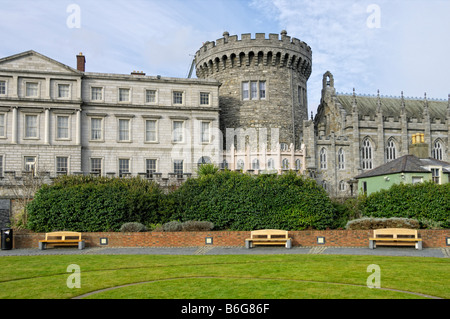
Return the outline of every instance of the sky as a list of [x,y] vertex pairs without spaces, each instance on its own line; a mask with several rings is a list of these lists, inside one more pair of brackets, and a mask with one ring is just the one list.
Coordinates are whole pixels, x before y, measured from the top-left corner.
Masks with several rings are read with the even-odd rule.
[[130,74],[134,70],[143,71],[147,74],[181,78],[187,77],[194,55],[204,42],[221,38],[225,30],[239,38],[244,33],[279,33],[285,29],[290,36],[306,42],[312,49],[312,73],[308,83],[308,96],[309,110],[315,113],[320,100],[323,73],[329,71],[333,74],[336,92],[351,93],[354,87],[357,94],[377,95],[377,90],[384,96],[400,96],[402,91],[406,97],[423,98],[426,92],[428,98],[447,99],[450,89],[449,73],[450,69],[450,18],[450,0],[209,0],[0,0],[0,29],[2,36],[0,47],[0,57],[5,57],[29,50],[33,50],[76,69],[76,55],[81,51],[86,57],[86,72]]

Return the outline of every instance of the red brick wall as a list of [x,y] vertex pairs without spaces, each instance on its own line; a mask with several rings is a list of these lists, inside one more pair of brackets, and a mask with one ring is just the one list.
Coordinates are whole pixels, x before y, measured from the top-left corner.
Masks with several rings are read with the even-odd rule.
[[[250,231],[212,231],[210,232],[154,232],[132,233],[109,232],[101,233],[83,233],[83,237],[86,241],[86,247],[96,247],[100,246],[100,238],[108,238],[108,245],[105,247],[196,247],[205,245],[205,237],[213,237],[213,246],[245,246],[245,239],[250,237]],[[335,247],[368,247],[369,243],[369,239],[372,235],[372,231],[368,230],[328,230],[324,231],[314,230],[307,230],[303,231],[293,231],[289,232],[290,236],[293,240],[293,246],[318,246],[317,241],[318,236],[326,237],[324,246]],[[448,230],[419,230],[419,236],[423,239],[423,248],[433,248],[446,247],[446,237],[450,237],[450,229]],[[44,234],[40,233],[34,233],[16,232],[14,235],[14,248],[37,248],[39,239],[44,239]]]

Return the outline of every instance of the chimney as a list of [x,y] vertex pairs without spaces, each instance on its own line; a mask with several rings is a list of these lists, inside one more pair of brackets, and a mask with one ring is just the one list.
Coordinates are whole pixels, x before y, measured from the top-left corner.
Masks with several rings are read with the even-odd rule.
[[83,72],[85,72],[85,67],[86,59],[84,55],[80,52],[76,57],[77,57],[77,70]]
[[412,134],[412,143],[409,148],[409,154],[415,156],[419,158],[428,158],[429,156],[429,149],[428,144],[425,143],[424,138],[424,134],[422,133]]

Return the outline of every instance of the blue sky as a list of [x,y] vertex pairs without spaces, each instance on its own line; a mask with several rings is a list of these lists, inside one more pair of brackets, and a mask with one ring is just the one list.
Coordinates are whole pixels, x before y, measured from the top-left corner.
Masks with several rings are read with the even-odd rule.
[[[354,87],[358,94],[376,94],[378,89],[382,95],[399,96],[402,90],[406,96],[423,98],[425,91],[428,98],[446,99],[450,91],[449,73],[450,69],[450,18],[450,1],[445,0],[263,0],[104,0],[0,0],[0,28],[2,35],[0,58],[32,49],[69,66],[76,67],[75,55],[81,52],[87,57],[86,72],[120,73],[128,74],[134,70],[142,70],[148,75],[158,75],[174,77],[186,77],[194,55],[204,42],[219,39],[225,30],[232,35],[246,33],[278,33],[285,28],[290,36],[298,38],[310,45],[313,52],[313,72],[308,82],[309,110],[315,112],[320,100],[322,74],[329,70],[334,74],[336,91],[350,93]],[[80,8],[79,27],[71,27],[68,22],[74,13],[69,7],[74,3]]]

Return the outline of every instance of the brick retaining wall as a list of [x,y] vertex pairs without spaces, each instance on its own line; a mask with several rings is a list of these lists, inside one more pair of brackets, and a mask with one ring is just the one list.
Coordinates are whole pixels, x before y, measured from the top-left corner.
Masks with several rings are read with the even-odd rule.
[[[209,232],[154,232],[132,233],[111,232],[97,233],[83,233],[83,237],[86,241],[86,247],[100,247],[100,238],[107,238],[109,244],[104,247],[192,247],[205,246],[205,237],[211,237],[213,241],[213,246],[245,246],[245,239],[250,237],[250,231],[213,231]],[[372,231],[368,230],[327,230],[323,231],[315,230],[305,230],[303,231],[293,231],[289,232],[290,236],[293,240],[293,246],[308,246],[351,247],[368,247],[369,243],[369,239],[372,235]],[[423,248],[435,248],[446,247],[446,237],[450,237],[450,229],[446,230],[419,230],[419,236],[423,239]],[[37,248],[39,240],[44,239],[45,234],[39,233],[14,232],[14,248]],[[325,243],[322,245],[317,244],[317,237],[324,237]]]

